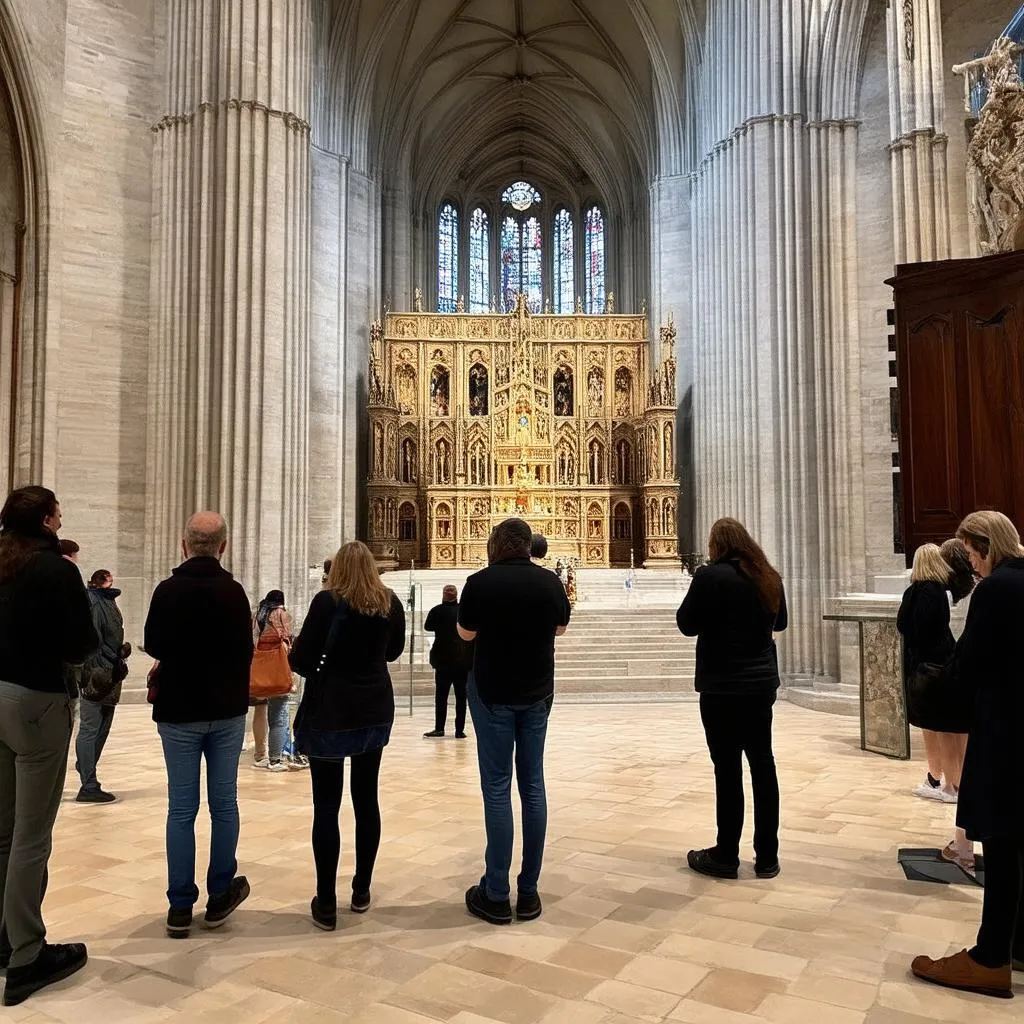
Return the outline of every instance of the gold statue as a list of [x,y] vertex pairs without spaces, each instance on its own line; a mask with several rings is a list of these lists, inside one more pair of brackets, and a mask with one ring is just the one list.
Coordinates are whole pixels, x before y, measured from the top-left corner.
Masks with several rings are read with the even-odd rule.
[[417,313],[423,313],[423,305],[422,301],[423,297],[421,288],[417,286],[414,291],[414,311]]
[[606,298],[605,310],[605,314],[610,315],[615,313],[615,305],[614,292],[609,291]]
[[584,311],[582,298],[579,296],[576,297],[575,311],[576,315],[581,315]]
[[464,296],[459,295],[457,300],[456,311],[458,313],[465,313],[465,307]]

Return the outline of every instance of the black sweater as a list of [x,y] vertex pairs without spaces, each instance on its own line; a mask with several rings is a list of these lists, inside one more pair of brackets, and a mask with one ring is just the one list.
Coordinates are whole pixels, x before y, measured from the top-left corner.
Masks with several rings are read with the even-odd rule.
[[221,566],[218,558],[194,556],[172,571],[172,576],[159,584],[153,594],[145,626],[144,639],[145,652],[160,663],[158,690],[153,708],[153,719],[158,722],[185,723],[222,720],[246,714],[249,701],[249,677],[253,651],[252,624],[249,602],[242,586]]
[[394,718],[394,696],[387,663],[400,657],[405,645],[405,615],[401,600],[392,593],[390,616],[364,615],[347,608],[322,673],[318,669],[340,603],[330,591],[321,591],[313,599],[299,635],[294,641],[289,658],[292,669],[308,680],[295,723],[295,732],[337,733],[390,724]]
[[677,625],[684,635],[697,636],[695,686],[696,692],[732,695],[752,693],[773,693],[780,684],[773,633],[785,630],[788,624],[788,614],[784,590],[778,612],[774,613],[765,608],[756,586],[735,561],[723,560],[697,569],[677,614]]
[[973,711],[957,809],[957,823],[973,841],[1005,836],[1024,838],[1024,790],[1019,783],[1024,763],[1024,630],[1024,557],[1003,561],[988,577],[980,581],[972,596],[964,629],[956,648],[957,682],[973,700]]
[[903,637],[903,671],[905,680],[921,665],[927,663],[944,664],[952,658],[955,647],[954,637],[950,629],[950,609],[946,586],[934,581],[918,581],[912,583],[905,591],[897,617],[897,629]]
[[67,693],[63,665],[79,665],[97,648],[99,641],[93,622],[88,598],[78,568],[61,556],[56,536],[48,533],[36,540],[38,551],[13,579],[0,585],[0,680],[40,692]]
[[472,647],[460,638],[457,632],[459,605],[455,600],[434,606],[429,612],[423,626],[424,631],[434,633],[435,637],[430,651],[430,665],[442,673],[466,674],[472,662]]

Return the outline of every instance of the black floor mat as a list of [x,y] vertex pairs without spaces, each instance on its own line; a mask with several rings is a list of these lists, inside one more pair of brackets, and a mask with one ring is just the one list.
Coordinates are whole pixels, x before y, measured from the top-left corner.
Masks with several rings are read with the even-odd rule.
[[898,860],[908,880],[932,882],[942,884],[952,884],[984,886],[984,858],[980,855],[976,855],[976,878],[973,879],[955,865],[942,859],[938,849],[923,849],[906,848],[898,850]]

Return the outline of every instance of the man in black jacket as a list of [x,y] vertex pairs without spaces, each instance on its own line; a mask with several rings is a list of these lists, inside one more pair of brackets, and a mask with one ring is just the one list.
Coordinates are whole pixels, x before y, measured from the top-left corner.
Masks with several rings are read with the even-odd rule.
[[489,566],[469,577],[463,590],[457,629],[464,641],[475,641],[472,673],[467,688],[476,736],[487,839],[484,877],[466,892],[467,909],[474,915],[497,925],[512,922],[509,879],[513,848],[511,784],[514,763],[522,807],[523,867],[518,877],[516,915],[520,921],[536,919],[542,911],[538,889],[546,832],[547,808],[543,769],[543,753],[554,688],[554,639],[565,633],[570,615],[569,601],[557,576],[530,561],[532,530],[522,519],[508,519],[495,528],[488,543]]
[[[80,803],[109,803],[117,799],[113,794],[103,790],[97,778],[98,763],[108,737],[115,711],[121,695],[123,678],[127,671],[125,658],[130,649],[124,642],[123,616],[115,601],[122,592],[113,586],[114,578],[110,571],[101,568],[92,574],[87,588],[94,625],[100,637],[100,647],[83,667],[82,678],[83,687],[78,735],[76,742],[76,768],[81,780],[81,788],[75,800]],[[100,685],[94,689],[93,681]]]
[[466,704],[466,682],[469,665],[470,649],[457,633],[458,609],[458,593],[455,586],[449,584],[443,588],[442,603],[432,608],[428,614],[424,624],[424,631],[434,633],[435,637],[430,654],[430,663],[435,671],[435,728],[423,735],[427,738],[443,737],[446,723],[449,690],[454,687],[456,703],[455,736],[460,739],[465,738]]
[[52,843],[52,832],[62,795],[72,728],[72,700],[65,684],[64,664],[80,664],[98,644],[79,570],[61,555],[56,533],[61,524],[60,507],[52,491],[34,486],[13,491],[0,513],[0,921],[0,967],[8,968],[3,1005],[16,1005],[43,987],[69,976],[86,964],[87,952],[84,944],[48,944],[41,910]]
[[153,714],[162,742],[167,769],[169,801],[167,830],[168,892],[167,932],[173,937],[185,937],[191,928],[193,907],[200,894],[195,882],[195,819],[198,812],[201,758],[206,760],[212,833],[205,926],[218,927],[249,895],[248,879],[237,874],[236,850],[239,832],[237,773],[244,737],[253,646],[250,606],[243,587],[219,564],[227,545],[227,524],[217,512],[200,512],[189,519],[182,544],[185,560],[154,592],[145,627],[145,651],[159,663]]

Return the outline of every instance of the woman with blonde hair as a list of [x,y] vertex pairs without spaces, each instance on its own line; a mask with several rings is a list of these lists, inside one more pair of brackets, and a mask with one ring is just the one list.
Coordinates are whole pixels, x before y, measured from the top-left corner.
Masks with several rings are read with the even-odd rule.
[[361,914],[369,909],[372,873],[380,841],[381,823],[378,799],[378,778],[383,748],[388,744],[394,717],[394,695],[387,663],[400,657],[405,645],[405,617],[402,602],[382,583],[371,551],[360,541],[344,544],[333,559],[325,588],[315,596],[290,655],[291,667],[307,680],[294,725],[295,751],[309,758],[313,800],[312,844],[317,876],[317,891],[310,908],[315,926],[333,931],[337,916],[336,880],[340,848],[339,814],[343,790],[345,757],[350,759],[350,784],[355,820],[355,872],[352,884],[351,910]]
[[981,510],[966,517],[957,531],[981,580],[975,588],[964,629],[956,649],[957,681],[974,699],[956,821],[971,841],[981,841],[985,858],[985,887],[981,926],[975,947],[937,961],[925,956],[914,959],[911,970],[917,977],[943,986],[1006,998],[1012,997],[1012,970],[1024,967],[1024,791],[1019,782],[1024,735],[1024,555],[1016,527],[1004,514]]

